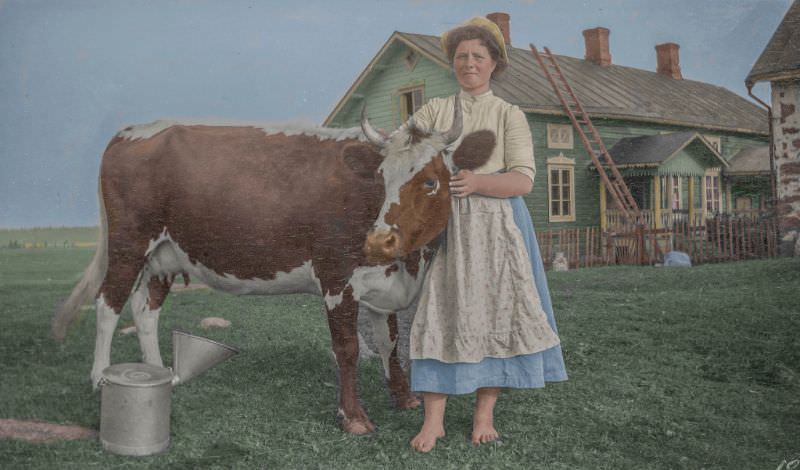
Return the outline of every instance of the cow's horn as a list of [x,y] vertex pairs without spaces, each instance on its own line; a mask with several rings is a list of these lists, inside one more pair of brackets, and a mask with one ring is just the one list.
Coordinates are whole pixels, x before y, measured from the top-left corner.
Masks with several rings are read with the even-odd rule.
[[445,145],[449,145],[459,138],[462,132],[462,113],[460,101],[460,97],[456,96],[454,102],[454,112],[453,123],[450,129],[443,134],[442,137],[445,143]]
[[366,116],[366,104],[362,106],[361,115],[361,127],[363,132],[367,138],[372,144],[382,148],[386,145],[386,139],[381,135],[370,125]]

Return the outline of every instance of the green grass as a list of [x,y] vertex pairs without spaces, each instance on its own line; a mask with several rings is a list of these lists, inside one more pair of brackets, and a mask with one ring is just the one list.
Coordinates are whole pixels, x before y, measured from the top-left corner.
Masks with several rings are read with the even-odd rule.
[[[209,291],[192,291],[170,295],[163,311],[160,340],[165,362],[171,361],[170,328],[182,328],[240,348],[243,353],[173,391],[172,446],[166,454],[142,458],[127,458],[105,453],[97,441],[75,441],[38,445],[12,440],[0,441],[0,466],[11,468],[503,468],[583,469],[776,468],[783,461],[800,457],[800,303],[800,264],[796,258],[710,265],[686,269],[622,267],[597,268],[549,275],[570,380],[541,390],[504,392],[497,406],[496,421],[505,442],[472,449],[466,441],[470,429],[472,397],[454,397],[448,405],[446,424],[448,435],[430,455],[417,455],[407,445],[421,423],[421,411],[398,411],[388,408],[378,360],[361,363],[360,390],[365,408],[379,428],[375,434],[360,437],[343,434],[336,424],[336,377],[329,354],[330,341],[320,299],[312,296],[236,297]],[[100,397],[92,392],[87,379],[92,360],[94,319],[89,310],[62,345],[47,338],[53,305],[66,297],[93,253],[88,249],[47,249],[43,250],[0,250],[0,417],[43,420],[98,427]],[[112,363],[137,361],[139,353],[136,337],[114,337]],[[204,332],[197,327],[200,317],[221,315],[233,322],[231,329]],[[127,314],[120,324],[132,322]]]

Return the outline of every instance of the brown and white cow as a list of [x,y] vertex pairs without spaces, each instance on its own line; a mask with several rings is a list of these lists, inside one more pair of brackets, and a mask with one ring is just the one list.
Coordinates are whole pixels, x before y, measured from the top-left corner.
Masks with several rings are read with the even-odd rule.
[[122,308],[130,297],[144,362],[162,367],[156,332],[160,309],[176,275],[199,280],[213,288],[236,294],[314,293],[323,296],[339,375],[339,414],[344,431],[363,434],[375,429],[359,403],[356,388],[358,304],[366,306],[381,341],[380,349],[392,399],[400,408],[417,406],[396,356],[396,311],[409,307],[417,295],[430,254],[426,247],[445,227],[449,216],[449,177],[456,167],[469,168],[482,164],[494,148],[494,136],[481,131],[461,138],[460,105],[450,131],[432,134],[408,124],[384,139],[362,117],[362,129],[301,128],[296,126],[220,125],[158,121],[149,125],[127,127],[113,138],[103,155],[99,181],[101,232],[95,257],[68,299],[57,309],[52,326],[53,336],[61,340],[85,301],[95,296],[97,324],[92,380],[95,385],[110,362],[111,340]]

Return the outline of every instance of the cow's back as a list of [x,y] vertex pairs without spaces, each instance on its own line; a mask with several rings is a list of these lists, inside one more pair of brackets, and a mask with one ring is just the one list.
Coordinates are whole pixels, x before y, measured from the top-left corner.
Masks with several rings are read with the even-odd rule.
[[336,139],[304,134],[288,135],[281,133],[269,134],[255,127],[174,125],[146,138],[128,139],[122,133],[111,142],[104,156],[101,173],[101,184],[111,233],[132,238],[126,241],[144,249],[166,231],[194,263],[198,262],[221,274],[227,273],[241,279],[270,279],[280,272],[286,272],[307,261],[313,261],[317,271],[328,271],[327,277],[340,278],[353,266],[361,263],[363,238],[375,218],[383,196],[383,187],[375,181],[359,177],[342,162],[341,151],[356,139]]

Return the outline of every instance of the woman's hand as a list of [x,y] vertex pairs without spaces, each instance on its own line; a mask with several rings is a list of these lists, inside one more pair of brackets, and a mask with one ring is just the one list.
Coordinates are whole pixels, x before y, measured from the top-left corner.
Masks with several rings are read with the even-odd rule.
[[530,178],[524,174],[515,171],[511,171],[500,174],[476,174],[469,170],[460,170],[456,175],[451,178],[449,186],[451,195],[462,198],[474,193],[480,194],[486,196],[504,198],[522,195],[529,193],[532,189],[532,182]]
[[465,197],[471,194],[479,191],[479,186],[481,175],[476,174],[469,170],[460,170],[456,175],[451,178],[449,184],[451,195],[458,197]]

